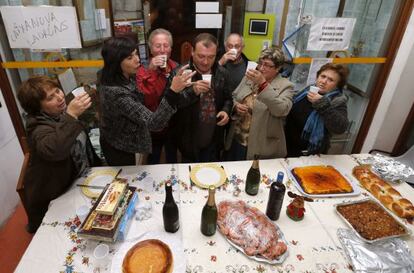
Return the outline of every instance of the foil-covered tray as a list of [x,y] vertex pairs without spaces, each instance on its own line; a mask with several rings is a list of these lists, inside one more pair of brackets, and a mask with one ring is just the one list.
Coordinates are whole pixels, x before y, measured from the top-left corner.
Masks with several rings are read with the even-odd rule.
[[375,154],[363,159],[358,158],[357,161],[361,164],[368,164],[372,166],[372,170],[382,178],[393,183],[397,184],[406,181],[404,180],[413,175],[414,175],[414,170],[410,167],[390,157],[379,154]]
[[[334,205],[335,210],[338,215],[355,233],[361,240],[367,243],[373,243],[386,240],[393,238],[396,238],[403,237],[411,235],[411,232],[402,221],[395,216],[391,213],[381,204],[377,202],[371,198],[365,198],[363,199],[354,201],[339,203]],[[403,234],[388,236],[371,240],[365,238],[361,235],[359,233],[345,217],[338,211],[338,207],[354,204],[355,204],[361,203],[369,201],[373,202],[383,209],[386,213],[390,216],[404,229],[404,233]]]
[[[278,257],[278,258],[273,260],[269,260],[265,258],[262,256],[250,256],[245,253],[244,249],[233,242],[224,235],[223,235],[230,244],[242,253],[249,258],[259,262],[267,263],[272,265],[281,264],[285,261],[289,254],[289,249],[286,250],[286,252],[279,256]],[[277,225],[275,223],[275,225],[279,239],[280,240],[282,240],[288,247],[288,243],[283,233]]]
[[402,273],[410,273],[414,272],[414,258],[411,254],[411,252],[406,242],[398,238],[394,238],[373,244],[362,241],[352,230],[339,228],[337,231],[337,236],[343,247],[345,253],[352,265],[354,272],[363,273],[376,273],[380,272],[387,273],[395,272]]

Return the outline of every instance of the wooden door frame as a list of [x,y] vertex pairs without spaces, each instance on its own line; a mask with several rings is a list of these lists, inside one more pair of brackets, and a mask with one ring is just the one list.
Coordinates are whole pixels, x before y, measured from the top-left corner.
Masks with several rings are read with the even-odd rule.
[[[0,65],[0,88],[4,98],[12,123],[22,149],[23,151],[24,147],[23,138],[26,137],[24,126],[22,120],[16,101],[15,97],[10,84],[9,79],[6,72],[4,68]],[[0,64],[3,62],[0,55]]]
[[386,57],[387,61],[381,69],[377,77],[377,81],[373,88],[373,92],[368,104],[366,111],[359,130],[351,153],[360,153],[363,145],[368,134],[369,129],[372,122],[386,84],[391,70],[394,64],[395,59],[407,26],[414,7],[414,0],[407,0],[399,7],[398,17],[398,21],[394,26],[393,34],[390,40],[391,41],[387,51]]
[[410,133],[412,129],[414,122],[414,104],[413,104],[401,130],[396,142],[391,153],[392,156],[398,156],[406,152],[406,149],[404,149],[404,144],[409,136]]

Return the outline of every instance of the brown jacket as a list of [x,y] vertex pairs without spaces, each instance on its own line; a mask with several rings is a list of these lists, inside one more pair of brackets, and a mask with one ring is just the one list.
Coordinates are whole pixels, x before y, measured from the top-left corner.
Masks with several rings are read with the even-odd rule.
[[29,116],[26,126],[30,151],[30,159],[28,168],[25,175],[24,188],[25,196],[28,209],[29,223],[36,226],[40,224],[44,215],[46,212],[50,201],[56,198],[66,191],[76,177],[76,172],[71,155],[71,149],[83,127],[80,122],[69,115],[64,114],[57,118],[52,118],[45,115]]
[[[252,111],[252,118],[249,133],[246,159],[253,159],[255,153],[264,159],[271,158],[285,157],[287,153],[286,148],[286,144],[284,130],[284,119],[287,115],[292,107],[292,99],[294,94],[293,85],[290,81],[278,75],[256,98],[255,106]],[[239,85],[233,93],[233,98],[234,102],[242,102],[245,97],[252,93],[252,87],[246,83],[246,77],[244,77]],[[229,149],[233,140],[234,132],[234,123],[232,121],[226,141],[226,149]]]

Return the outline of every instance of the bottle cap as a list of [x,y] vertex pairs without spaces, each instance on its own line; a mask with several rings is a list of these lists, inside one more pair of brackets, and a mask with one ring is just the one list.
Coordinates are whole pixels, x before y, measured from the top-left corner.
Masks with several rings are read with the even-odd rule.
[[277,177],[277,182],[282,183],[283,182],[284,174],[282,171],[279,171]]

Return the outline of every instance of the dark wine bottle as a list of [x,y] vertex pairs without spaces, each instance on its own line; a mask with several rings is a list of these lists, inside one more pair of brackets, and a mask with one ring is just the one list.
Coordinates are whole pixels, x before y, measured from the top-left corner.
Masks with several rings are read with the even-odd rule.
[[282,206],[286,188],[283,183],[284,172],[279,172],[277,178],[277,180],[271,184],[269,192],[269,197],[267,205],[266,214],[272,221],[278,220]]
[[166,197],[165,202],[163,208],[163,215],[164,227],[167,232],[175,233],[179,228],[179,212],[178,207],[174,200],[174,198],[172,192],[172,185],[169,181],[165,185]]
[[254,158],[252,165],[248,172],[246,179],[246,183],[245,188],[246,193],[250,195],[257,195],[259,189],[260,181],[260,175],[259,164],[258,155],[255,155]]
[[215,202],[215,187],[210,185],[209,190],[209,194],[208,199],[206,204],[203,208],[201,216],[201,233],[205,235],[206,236],[210,236],[214,235],[216,231],[217,219],[217,213],[218,215],[217,208]]

